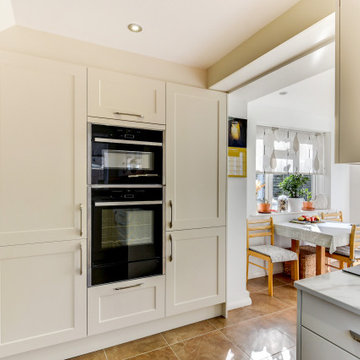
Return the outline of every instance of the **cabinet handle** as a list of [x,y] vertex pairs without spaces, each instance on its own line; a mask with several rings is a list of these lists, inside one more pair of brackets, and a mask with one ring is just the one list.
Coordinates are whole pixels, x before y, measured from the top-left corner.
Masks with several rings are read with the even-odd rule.
[[143,283],[138,283],[138,284],[122,287],[120,287],[114,288],[114,291],[116,291],[132,288],[139,287],[143,285]]
[[357,333],[351,330],[349,331],[351,336],[355,341],[360,342],[360,334]]
[[169,236],[170,246],[170,251],[169,262],[172,262],[173,260],[173,241],[171,233]]
[[80,204],[80,237],[84,236],[83,235],[83,204]]
[[144,115],[142,114],[125,113],[123,113],[125,112],[115,112],[112,114],[117,115],[135,116],[134,117],[144,118]]
[[173,207],[172,200],[169,201],[170,213],[170,217],[169,228],[172,228],[173,226]]
[[83,251],[82,244],[80,244],[80,274],[82,277],[83,273]]

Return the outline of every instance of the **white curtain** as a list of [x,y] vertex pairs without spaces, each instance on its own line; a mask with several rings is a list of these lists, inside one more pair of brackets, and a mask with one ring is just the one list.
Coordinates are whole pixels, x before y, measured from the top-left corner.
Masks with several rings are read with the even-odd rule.
[[280,128],[257,126],[256,147],[256,171],[260,173],[285,174],[292,173],[315,174],[324,174],[324,133],[318,133],[292,130]]

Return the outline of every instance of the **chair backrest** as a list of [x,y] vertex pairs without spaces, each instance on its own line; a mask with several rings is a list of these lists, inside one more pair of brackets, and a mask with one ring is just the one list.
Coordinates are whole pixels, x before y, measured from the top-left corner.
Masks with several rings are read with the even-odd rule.
[[359,246],[360,248],[360,226],[358,225],[352,225],[352,229],[350,239],[350,259],[355,259],[355,248],[356,250]]
[[321,213],[321,219],[328,221],[332,221],[343,222],[343,216],[342,211],[338,211],[340,212],[326,213]]
[[273,221],[272,217],[264,219],[248,220],[247,218],[247,248],[249,248],[249,239],[254,238],[270,236],[271,240],[271,245],[274,245],[274,228]]

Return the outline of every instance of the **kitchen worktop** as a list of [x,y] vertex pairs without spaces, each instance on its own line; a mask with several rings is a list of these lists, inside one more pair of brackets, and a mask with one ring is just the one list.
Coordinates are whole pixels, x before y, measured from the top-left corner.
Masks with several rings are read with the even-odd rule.
[[360,276],[353,275],[340,270],[328,273],[322,275],[297,281],[294,284],[297,289],[310,293],[312,295],[327,301],[354,313],[360,316]]

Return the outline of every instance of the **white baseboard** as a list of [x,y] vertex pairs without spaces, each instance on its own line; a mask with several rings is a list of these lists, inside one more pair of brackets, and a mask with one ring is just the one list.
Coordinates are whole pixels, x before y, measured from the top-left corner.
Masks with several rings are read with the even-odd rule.
[[251,299],[248,291],[246,291],[246,294],[241,298],[233,302],[229,302],[226,304],[227,310],[228,311],[243,307],[248,306],[252,304],[252,300]]
[[3,360],[62,360],[116,345],[169,330],[175,328],[215,317],[223,314],[223,304],[220,304],[174,316],[160,319],[102,334],[95,335],[45,348],[27,352],[1,359]]
[[[250,279],[267,276],[267,272],[265,270],[252,266],[253,267],[249,269],[249,279]],[[283,271],[283,264],[281,263],[275,263],[274,266],[274,274],[282,273]]]

